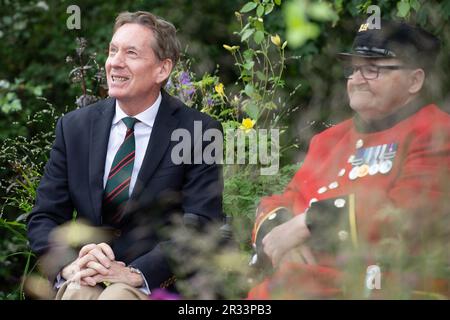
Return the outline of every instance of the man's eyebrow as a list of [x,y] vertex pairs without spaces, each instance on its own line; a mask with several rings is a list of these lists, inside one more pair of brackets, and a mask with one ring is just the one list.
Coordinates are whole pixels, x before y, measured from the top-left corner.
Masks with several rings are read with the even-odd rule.
[[[134,46],[127,46],[126,49],[129,50],[129,49],[139,51],[139,48],[138,48]],[[109,47],[118,47],[118,45],[114,43],[110,42],[109,45]]]
[[140,50],[136,47],[134,46],[129,46],[127,47],[126,48],[126,49],[130,49],[138,51]]

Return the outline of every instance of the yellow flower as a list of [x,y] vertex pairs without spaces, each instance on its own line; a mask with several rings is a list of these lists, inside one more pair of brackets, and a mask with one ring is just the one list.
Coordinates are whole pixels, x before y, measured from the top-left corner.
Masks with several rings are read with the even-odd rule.
[[223,47],[227,50],[231,52],[232,51],[233,51],[231,46],[224,44]]
[[221,83],[215,85],[215,90],[220,96],[224,96],[225,95],[224,92],[224,85]]
[[256,122],[250,118],[246,118],[242,120],[242,125],[241,123],[240,129],[241,129],[245,130],[245,134],[246,133],[253,128]]
[[271,37],[271,42],[278,47],[282,46],[281,45],[281,39],[277,33],[275,36],[271,36],[270,39]]
[[224,44],[223,46],[224,48],[232,53],[233,53],[241,47],[237,46],[231,46]]

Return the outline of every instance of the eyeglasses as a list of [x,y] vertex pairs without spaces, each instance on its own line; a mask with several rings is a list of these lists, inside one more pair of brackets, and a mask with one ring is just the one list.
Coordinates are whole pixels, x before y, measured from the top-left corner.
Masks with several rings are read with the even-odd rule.
[[405,66],[397,65],[361,65],[359,66],[350,66],[344,67],[344,75],[346,79],[352,79],[352,76],[359,70],[362,76],[365,80],[373,80],[378,78],[381,69],[390,70],[396,70],[403,69],[407,68]]

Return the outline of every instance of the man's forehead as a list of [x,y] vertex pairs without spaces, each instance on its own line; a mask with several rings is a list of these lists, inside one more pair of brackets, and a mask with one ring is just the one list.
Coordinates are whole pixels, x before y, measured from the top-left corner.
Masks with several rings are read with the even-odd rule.
[[152,31],[149,29],[141,25],[132,23],[127,23],[117,29],[115,33],[114,33],[110,42],[110,45],[125,47],[130,47],[141,48],[144,46],[148,47],[148,43],[149,44],[152,37]]

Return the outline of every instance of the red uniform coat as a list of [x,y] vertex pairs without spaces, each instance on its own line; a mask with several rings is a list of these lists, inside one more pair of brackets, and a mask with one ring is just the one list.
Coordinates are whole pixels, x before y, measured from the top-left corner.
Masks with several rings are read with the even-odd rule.
[[[345,121],[313,137],[310,144],[310,148],[304,162],[282,195],[276,195],[263,198],[258,209],[257,217],[252,236],[254,242],[257,231],[272,209],[279,207],[287,207],[295,215],[305,212],[313,201],[355,194],[357,228],[359,237],[370,242],[376,242],[379,238],[379,228],[381,221],[374,218],[379,210],[387,206],[393,206],[409,210],[426,209],[423,214],[432,213],[437,205],[448,198],[448,180],[450,169],[450,116],[432,104],[421,108],[412,105],[403,108],[396,114],[370,126],[365,125],[358,117]],[[254,290],[254,297],[267,298],[267,293],[261,294]]]

